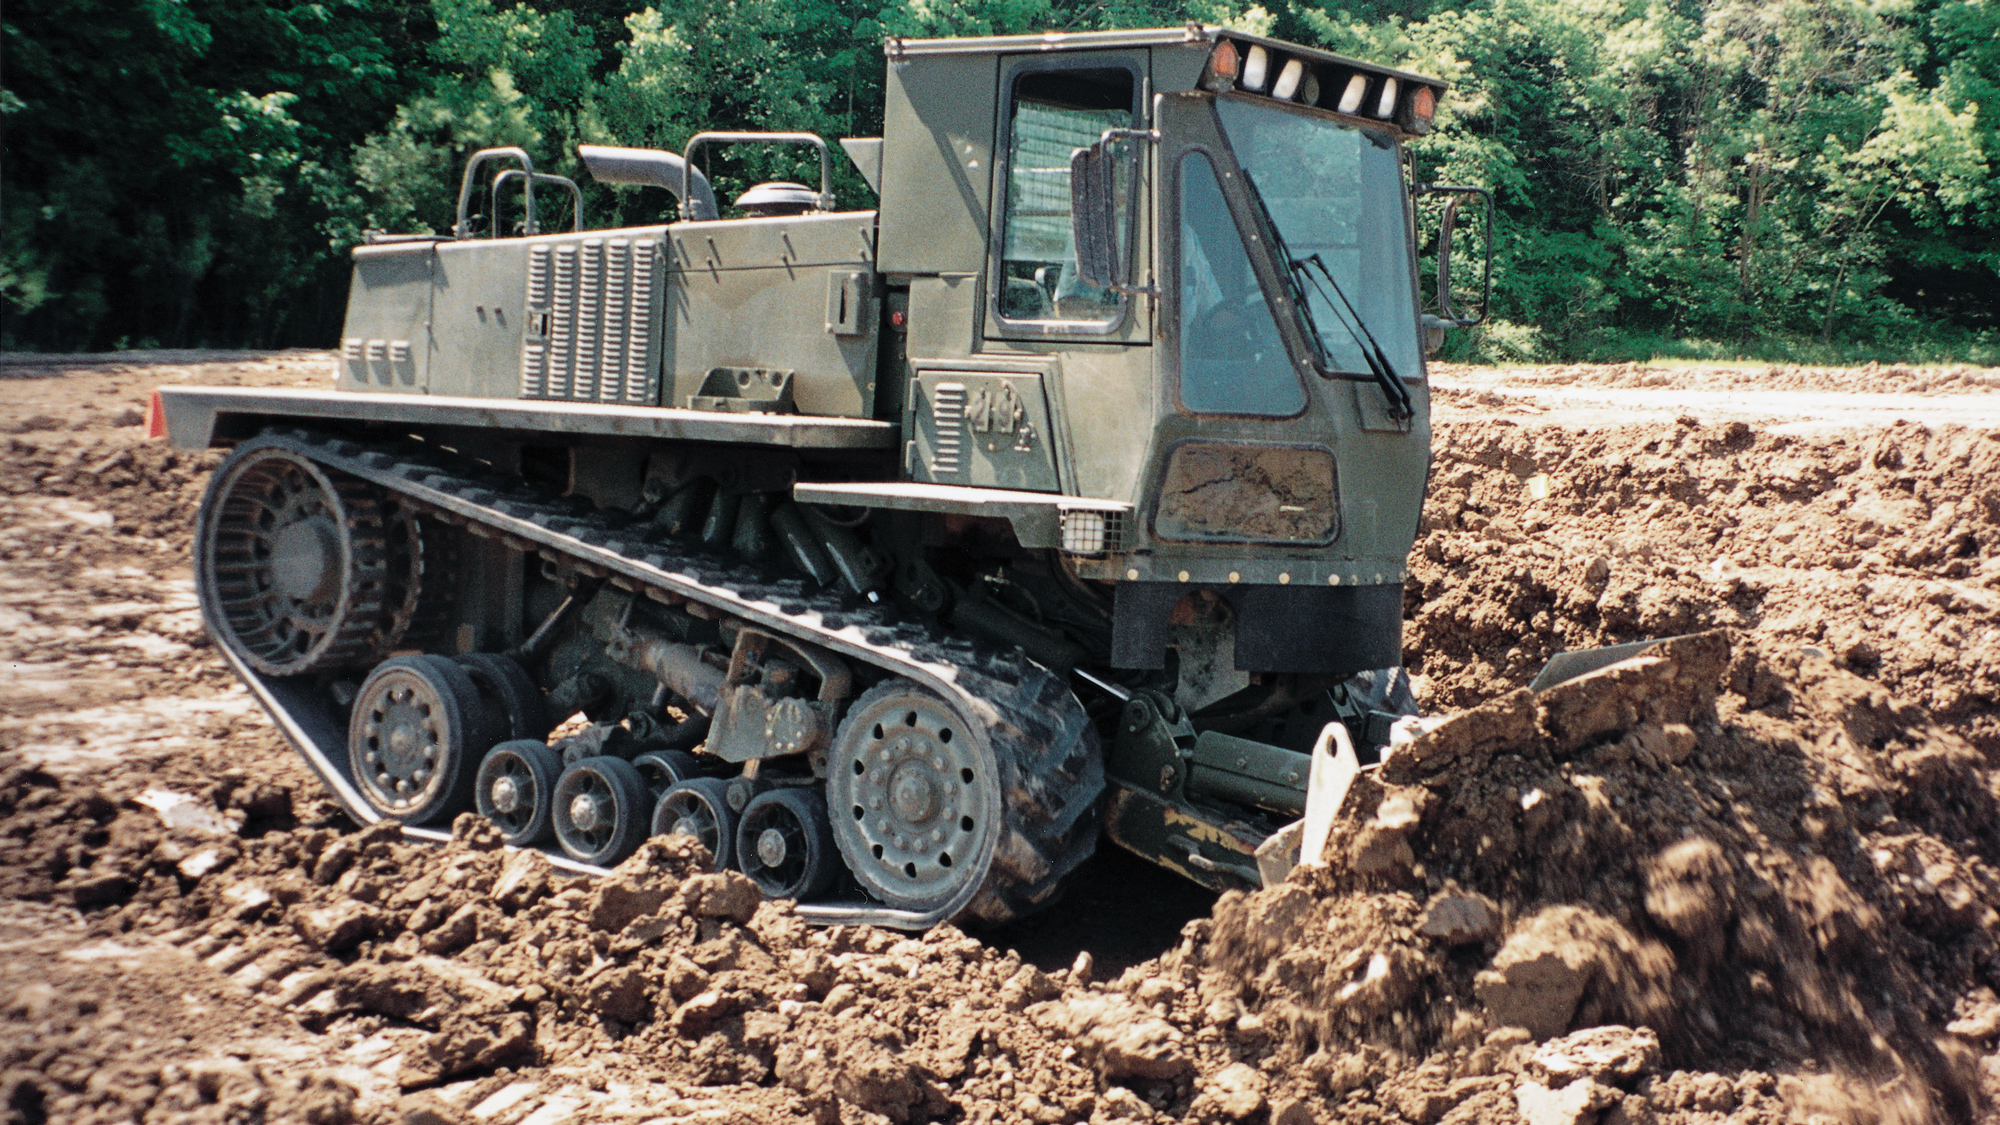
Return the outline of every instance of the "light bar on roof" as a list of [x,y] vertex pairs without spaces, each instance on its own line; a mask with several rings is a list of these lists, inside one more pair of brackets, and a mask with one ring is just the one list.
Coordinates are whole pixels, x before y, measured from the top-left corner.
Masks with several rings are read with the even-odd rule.
[[1312,52],[1291,53],[1287,48],[1220,37],[1212,50],[1199,85],[1213,93],[1237,92],[1257,94],[1353,116],[1365,116],[1389,122],[1417,135],[1430,132],[1444,84],[1411,75]]

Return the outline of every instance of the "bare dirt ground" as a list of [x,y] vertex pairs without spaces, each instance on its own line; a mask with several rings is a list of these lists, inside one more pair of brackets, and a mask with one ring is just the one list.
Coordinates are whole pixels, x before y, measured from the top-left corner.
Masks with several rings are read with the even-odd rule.
[[[330,355],[166,354],[0,371],[0,931],[0,1113],[15,1121],[630,1122],[1405,1122],[1409,1125],[1993,1121],[2000,1084],[2000,481],[2000,372],[1674,367],[1443,369],[1435,374],[1437,459],[1409,587],[1406,653],[1428,711],[1453,718],[1395,754],[1349,797],[1331,843],[1336,863],[1255,895],[1210,900],[1125,857],[1105,857],[1053,913],[993,935],[810,929],[659,842],[598,883],[570,881],[466,827],[443,849],[347,824],[205,643],[187,574],[188,523],[212,459],[141,440],[144,392],[166,382],[325,385]],[[1692,632],[1660,655],[1533,698],[1518,690],[1554,650]]]

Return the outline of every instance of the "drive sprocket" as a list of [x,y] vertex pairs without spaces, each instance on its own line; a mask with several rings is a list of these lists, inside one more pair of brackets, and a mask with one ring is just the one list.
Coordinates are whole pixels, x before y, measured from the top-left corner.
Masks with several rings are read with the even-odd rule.
[[258,672],[280,677],[363,665],[377,655],[384,610],[387,554],[381,501],[377,489],[316,464],[299,453],[269,444],[251,443],[239,449],[215,472],[199,513],[195,554],[198,595],[206,625],[221,642]]

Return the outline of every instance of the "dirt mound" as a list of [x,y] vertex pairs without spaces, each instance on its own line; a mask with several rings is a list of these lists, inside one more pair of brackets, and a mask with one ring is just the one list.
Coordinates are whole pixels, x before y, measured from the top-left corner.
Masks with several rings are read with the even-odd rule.
[[1729,363],[1725,364],[1625,364],[1578,364],[1531,367],[1496,367],[1450,364],[1430,364],[1430,370],[1451,380],[1469,380],[1527,386],[1568,386],[1625,388],[1670,387],[1678,390],[1793,391],[1829,391],[1849,393],[1941,394],[1989,393],[2000,389],[2000,369],[1963,365],[1931,366],[1870,363],[1862,367],[1831,368],[1792,364]]
[[[1299,1086],[1347,1095],[1349,1058],[1379,1050],[1411,1061],[1369,1097],[1408,1107],[1430,1097],[1465,1106],[1495,1073],[1519,1074],[1507,1093],[1517,1111],[1579,1114],[1612,1108],[1631,1121],[1670,1111],[1736,1112],[1732,1120],[1785,1120],[1788,1110],[1843,1105],[1866,1120],[1968,1120],[1986,1104],[1976,1057],[2000,1030],[2000,867],[2000,779],[1986,758],[1923,712],[1818,656],[1736,647],[1709,633],[1533,696],[1524,691],[1456,716],[1398,751],[1353,793],[1330,845],[1335,863],[1253,896],[1227,896],[1199,948],[1202,998],[1254,1016]],[[1691,1071],[1750,1070],[1719,1084]]]
[[[1092,982],[1089,961],[1049,974],[946,926],[918,938],[864,927],[812,930],[736,875],[701,874],[691,843],[657,839],[606,879],[568,879],[535,853],[508,852],[469,815],[447,847],[422,846],[383,826],[353,833],[261,822],[228,793],[115,801],[96,788],[18,767],[0,780],[10,898],[73,904],[107,937],[152,932],[334,1042],[378,1044],[373,1072],[402,1104],[333,1093],[320,1100],[359,1121],[424,1105],[448,1116],[558,1075],[607,1109],[648,1082],[669,1082],[676,1098],[713,1090],[740,1121],[1314,1122],[1714,1122],[1970,1120],[1988,1110],[2000,1036],[2000,780],[1986,758],[1917,708],[1811,654],[1758,649],[1708,633],[1541,694],[1519,692],[1445,720],[1356,784],[1330,843],[1335,862],[1256,895],[1229,895],[1172,951],[1109,982]],[[33,1025],[0,1011],[0,1052],[11,1042],[22,1096],[107,1115],[130,1110],[129,1091],[93,1088],[69,1054],[28,1051]]]
[[1406,593],[1405,655],[1428,710],[1471,706],[1529,680],[1553,652],[1730,626],[1752,631],[1778,644],[1817,646],[1847,670],[1881,681],[1989,753],[2000,753],[2000,460],[2000,433],[1896,424],[1871,433],[1806,436],[1754,431],[1742,423],[1706,427],[1686,418],[1679,424],[1579,432],[1488,421],[1441,425],[1431,487]]

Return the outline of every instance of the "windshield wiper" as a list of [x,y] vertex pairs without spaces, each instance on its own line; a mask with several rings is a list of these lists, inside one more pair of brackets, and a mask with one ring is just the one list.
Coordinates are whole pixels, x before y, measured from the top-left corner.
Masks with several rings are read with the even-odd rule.
[[1288,246],[1259,190],[1245,168],[1243,182],[1258,211],[1263,226],[1271,243],[1282,259],[1291,266],[1286,275],[1286,283],[1294,304],[1298,308],[1308,330],[1307,335],[1314,353],[1314,362],[1320,369],[1329,369],[1332,364],[1310,306],[1310,301],[1301,282],[1299,263],[1293,259]]
[[[1317,252],[1304,259],[1294,258],[1247,167],[1242,181],[1256,206],[1272,243],[1287,266],[1286,281],[1307,328],[1318,368],[1330,371],[1333,366],[1301,280],[1310,282],[1358,347],[1367,366],[1387,398],[1391,416],[1400,423],[1415,415],[1410,393],[1387,356]],[[1327,296],[1326,287],[1309,271],[1314,265],[1346,310],[1346,316]]]
[[1304,260],[1291,260],[1292,267],[1312,281],[1324,300],[1325,291],[1306,269],[1307,265],[1315,266],[1353,319],[1352,325],[1336,308],[1336,317],[1360,346],[1364,360],[1387,396],[1392,417],[1401,422],[1413,418],[1414,408],[1410,393],[1381,346],[1331,273],[1319,254],[1315,252]]

